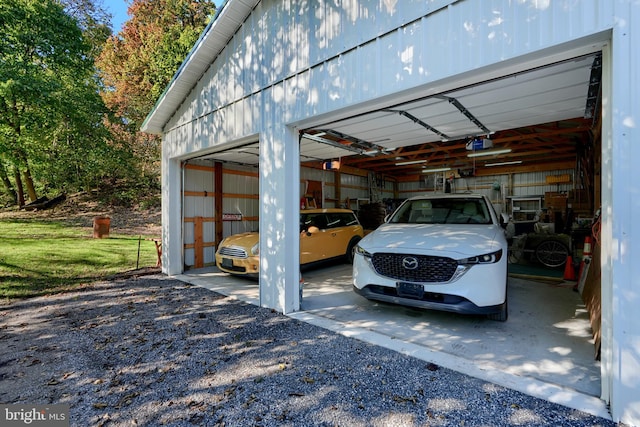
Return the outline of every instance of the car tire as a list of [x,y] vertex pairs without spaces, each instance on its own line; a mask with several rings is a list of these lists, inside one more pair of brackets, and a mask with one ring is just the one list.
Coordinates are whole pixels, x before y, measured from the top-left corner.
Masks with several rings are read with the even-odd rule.
[[506,299],[505,301],[501,306],[500,312],[487,315],[487,319],[497,321],[503,322],[507,321],[508,317],[508,304]]
[[508,317],[508,296],[506,292],[505,295],[505,300],[503,304],[501,305],[500,310],[499,312],[487,315],[487,319],[497,321],[503,322],[507,321]]
[[357,244],[361,239],[359,238],[352,238],[348,245],[347,250],[345,254],[345,262],[349,264],[353,264],[354,257],[355,253],[355,248]]

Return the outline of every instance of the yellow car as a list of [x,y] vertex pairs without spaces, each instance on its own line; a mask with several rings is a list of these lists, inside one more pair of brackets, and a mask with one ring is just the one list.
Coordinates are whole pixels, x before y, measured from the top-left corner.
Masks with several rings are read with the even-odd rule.
[[[348,263],[353,263],[353,255],[356,245],[364,235],[364,231],[353,211],[346,209],[308,209],[300,212],[300,264],[307,267],[315,263],[341,259]],[[222,271],[232,274],[257,278],[259,270],[259,234],[254,232],[233,235],[226,238],[220,243],[216,253],[216,265]]]

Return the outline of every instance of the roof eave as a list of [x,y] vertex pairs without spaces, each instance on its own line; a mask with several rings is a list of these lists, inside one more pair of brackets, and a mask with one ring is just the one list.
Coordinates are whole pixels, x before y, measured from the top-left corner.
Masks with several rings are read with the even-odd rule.
[[227,0],[219,7],[211,21],[204,30],[202,34],[175,74],[167,87],[157,101],[152,110],[147,116],[141,127],[141,131],[154,134],[162,134],[167,123],[205,72],[209,66],[221,52],[260,0]]

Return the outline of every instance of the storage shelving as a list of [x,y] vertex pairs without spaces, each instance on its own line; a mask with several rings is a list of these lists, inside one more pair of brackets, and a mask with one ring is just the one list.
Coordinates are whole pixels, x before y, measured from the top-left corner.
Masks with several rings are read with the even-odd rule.
[[537,213],[539,213],[542,209],[542,196],[533,196],[529,197],[511,197],[511,211],[514,221],[529,221],[534,219]]

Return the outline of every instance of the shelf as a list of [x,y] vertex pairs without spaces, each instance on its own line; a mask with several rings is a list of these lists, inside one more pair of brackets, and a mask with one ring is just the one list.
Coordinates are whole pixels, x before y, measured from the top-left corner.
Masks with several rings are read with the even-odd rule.
[[511,198],[511,213],[514,221],[526,221],[533,220],[538,213],[542,210],[542,197],[537,196],[535,197],[515,197]]
[[350,209],[357,213],[359,210],[361,205],[370,203],[370,200],[367,198],[359,198],[353,199],[347,198],[346,201],[345,205],[347,209]]

